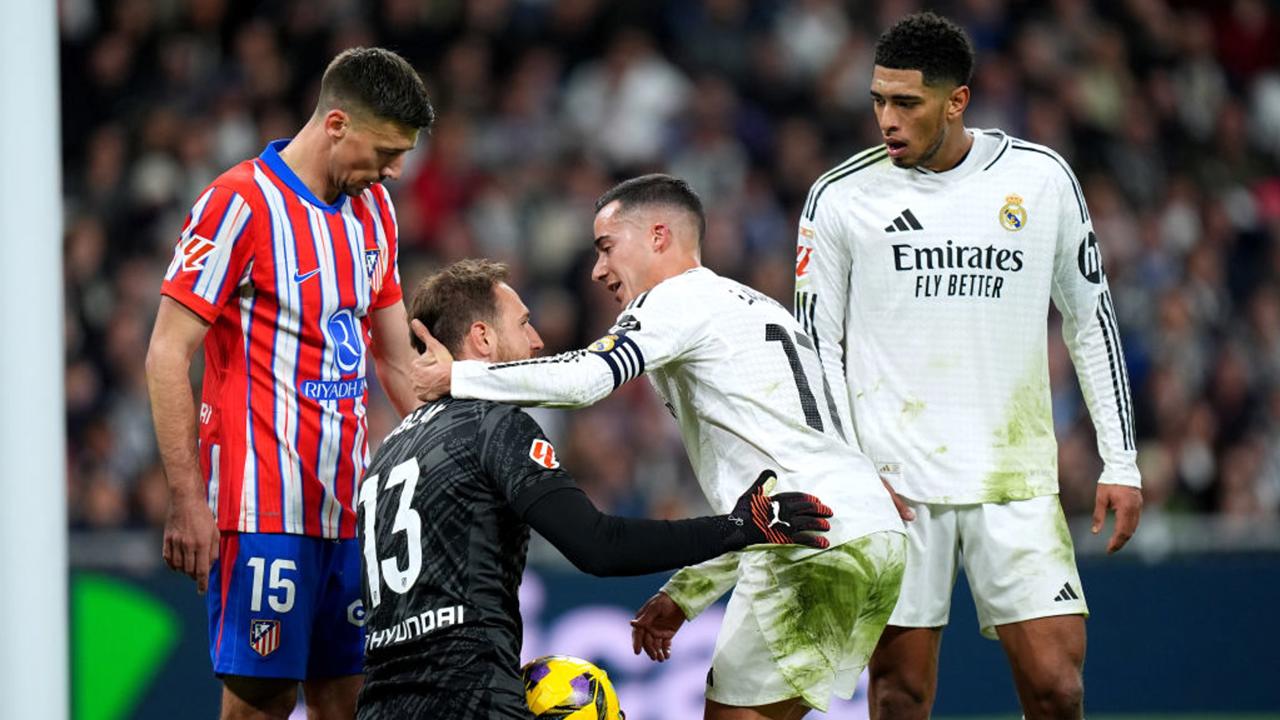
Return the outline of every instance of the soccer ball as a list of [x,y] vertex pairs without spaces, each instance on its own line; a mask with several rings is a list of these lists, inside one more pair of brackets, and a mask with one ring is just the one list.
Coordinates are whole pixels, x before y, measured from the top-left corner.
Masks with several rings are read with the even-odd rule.
[[612,685],[604,671],[590,662],[574,657],[558,655],[536,658],[523,666],[522,672],[527,704],[537,718],[564,720],[625,720]]

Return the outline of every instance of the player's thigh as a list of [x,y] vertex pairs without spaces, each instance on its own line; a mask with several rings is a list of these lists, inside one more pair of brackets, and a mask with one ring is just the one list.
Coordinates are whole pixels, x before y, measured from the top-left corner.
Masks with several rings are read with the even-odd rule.
[[906,565],[898,601],[888,622],[890,626],[906,628],[931,628],[945,626],[949,620],[950,601],[959,565],[959,533],[956,507],[906,501],[916,515],[916,520],[906,523]]
[[215,673],[221,676],[301,680],[306,677],[317,584],[321,582],[318,549],[326,541],[296,535],[224,533],[220,543],[220,556],[214,567],[207,596],[210,652]]
[[274,679],[228,675],[223,677],[223,687],[220,720],[271,720],[288,718],[296,705],[297,699],[297,682],[293,680]]
[[309,680],[322,680],[330,678],[345,678],[363,673],[364,634],[365,614],[362,597],[362,575],[360,546],[356,539],[322,541],[318,563],[320,576],[312,622],[310,650],[305,678]]
[[309,720],[349,720],[355,716],[358,695],[364,680],[363,675],[351,675],[347,676],[306,680],[303,685],[304,697]]
[[1079,686],[1086,651],[1086,637],[1085,620],[1080,614],[1039,618],[997,626],[996,632],[1009,660],[1020,695],[1050,693],[1063,688],[1069,689]]
[[964,567],[977,610],[981,634],[992,639],[997,638],[996,627],[1035,619],[1067,615],[1087,616],[1088,610],[1075,559],[1071,536],[1057,496],[1050,495],[1005,503],[962,506],[957,508]]
[[737,586],[727,608],[708,677],[707,698],[721,705],[753,709],[799,698],[808,706],[825,711],[832,695],[850,698],[861,672],[896,602],[905,558],[903,534],[884,531],[814,554],[792,548],[749,551],[742,559]]

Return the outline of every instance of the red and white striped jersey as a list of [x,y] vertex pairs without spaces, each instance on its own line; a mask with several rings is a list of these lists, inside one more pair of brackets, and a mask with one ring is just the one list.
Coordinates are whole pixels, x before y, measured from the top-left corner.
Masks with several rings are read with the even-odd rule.
[[316,198],[278,156],[288,140],[272,142],[259,157],[239,164],[216,179],[197,199],[184,226],[161,290],[212,325],[204,341],[205,368],[199,430],[201,465],[207,481],[208,500],[221,530],[347,538],[355,537],[354,501],[359,480],[368,463],[366,407],[370,312],[402,301],[398,270],[396,220],[388,192],[377,183],[357,197],[341,196],[332,206]]

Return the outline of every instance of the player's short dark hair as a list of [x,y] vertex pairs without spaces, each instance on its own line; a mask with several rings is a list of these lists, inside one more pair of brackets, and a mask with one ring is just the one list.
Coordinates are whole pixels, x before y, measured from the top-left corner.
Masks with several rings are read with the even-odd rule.
[[385,120],[392,120],[414,128],[428,128],[434,123],[435,114],[422,79],[415,69],[402,57],[395,52],[381,48],[356,47],[343,51],[331,61],[322,78],[318,111],[338,108],[350,113],[363,113]]
[[705,234],[706,226],[705,213],[701,199],[686,181],[670,175],[656,173],[631,178],[613,187],[598,198],[595,204],[596,213],[616,200],[624,210],[640,206],[657,205],[665,205],[677,207],[697,217],[698,239],[700,243]]
[[[508,279],[509,271],[506,264],[481,258],[461,260],[433,274],[420,283],[413,297],[410,315],[423,323],[431,334],[455,355],[461,354],[463,340],[472,324],[477,321],[493,323],[497,318],[496,285]],[[421,354],[425,349],[424,343],[411,331],[409,340],[416,351]]]
[[975,59],[974,49],[964,30],[952,21],[930,12],[921,12],[901,19],[881,35],[876,43],[874,64],[885,68],[921,71],[925,85],[936,86],[945,81],[956,86],[967,85],[971,80]]

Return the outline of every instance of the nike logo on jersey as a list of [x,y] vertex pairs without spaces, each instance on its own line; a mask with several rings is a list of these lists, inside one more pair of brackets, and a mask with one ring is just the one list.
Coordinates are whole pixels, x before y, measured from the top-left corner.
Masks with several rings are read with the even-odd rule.
[[891,223],[883,229],[887,233],[924,230],[923,226],[909,209],[904,209]]
[[321,269],[317,268],[303,274],[299,274],[296,270],[293,279],[295,283],[301,283],[318,273]]

